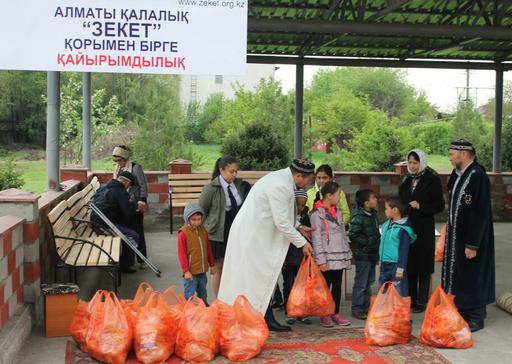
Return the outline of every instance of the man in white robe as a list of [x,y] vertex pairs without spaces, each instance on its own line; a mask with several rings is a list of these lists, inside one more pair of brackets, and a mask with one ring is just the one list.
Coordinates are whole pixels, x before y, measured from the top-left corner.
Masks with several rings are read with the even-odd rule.
[[257,311],[264,313],[269,328],[274,331],[287,331],[289,327],[278,324],[275,320],[269,304],[286,256],[290,243],[303,250],[305,255],[312,255],[312,247],[305,237],[310,235],[311,229],[297,225],[296,219],[294,189],[303,188],[312,183],[314,179],[314,164],[305,160],[294,160],[290,167],[270,173],[259,180],[252,188],[232,225],[228,240],[218,298],[231,305],[238,295],[245,295]]

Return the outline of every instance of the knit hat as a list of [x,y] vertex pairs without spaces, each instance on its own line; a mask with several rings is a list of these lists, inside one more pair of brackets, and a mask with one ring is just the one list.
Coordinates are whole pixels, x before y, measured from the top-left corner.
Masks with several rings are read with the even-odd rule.
[[471,151],[474,153],[476,153],[476,151],[473,145],[468,141],[464,139],[460,139],[456,141],[452,141],[449,149],[457,150],[462,151]]
[[113,151],[112,154],[112,156],[116,157],[120,157],[126,160],[128,160],[130,157],[130,151],[122,146],[116,146]]
[[312,174],[314,174],[315,169],[315,165],[310,161],[306,159],[294,159],[291,165],[291,167],[303,173]]
[[135,178],[133,174],[127,171],[120,172],[117,178],[122,178],[130,181],[130,182],[132,186],[135,182]]
[[199,204],[195,203],[189,203],[185,206],[183,216],[186,223],[188,223],[190,217],[195,214],[198,213],[202,214],[204,217],[204,211],[200,206]]
[[307,199],[308,198],[306,190],[302,189],[296,189],[294,192],[295,198],[303,198]]

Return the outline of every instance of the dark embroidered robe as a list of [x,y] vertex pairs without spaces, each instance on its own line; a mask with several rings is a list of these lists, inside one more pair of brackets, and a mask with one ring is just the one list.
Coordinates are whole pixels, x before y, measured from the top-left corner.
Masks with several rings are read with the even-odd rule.
[[[490,181],[484,169],[474,161],[465,171],[455,186],[458,175],[453,170],[448,183],[449,198],[448,209],[448,220],[442,276],[442,284],[445,291],[456,296],[455,301],[458,308],[465,309],[477,308],[493,302],[495,298],[495,268],[494,239],[490,191]],[[466,247],[477,249],[477,256],[473,259],[466,259],[465,252]]]

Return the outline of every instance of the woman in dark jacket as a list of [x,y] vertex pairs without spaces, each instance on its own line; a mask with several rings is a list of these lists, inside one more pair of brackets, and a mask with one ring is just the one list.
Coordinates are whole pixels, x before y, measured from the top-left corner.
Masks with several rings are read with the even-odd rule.
[[250,184],[236,177],[238,170],[238,163],[236,159],[231,157],[221,157],[216,161],[212,177],[212,181],[204,187],[199,199],[199,204],[205,212],[205,216],[204,225],[208,233],[215,262],[215,274],[212,275],[212,286],[215,296],[217,296],[222,275],[223,262],[226,250],[226,246],[230,229],[235,217],[250,189]]
[[417,313],[425,310],[428,299],[431,275],[434,271],[435,233],[434,215],[443,211],[445,204],[442,192],[440,180],[436,172],[427,166],[427,159],[425,153],[418,149],[414,149],[407,154],[408,174],[399,187],[399,194],[402,200],[410,206],[409,221],[418,237],[415,243],[410,246],[407,272],[409,283],[409,293],[411,297],[412,310]]

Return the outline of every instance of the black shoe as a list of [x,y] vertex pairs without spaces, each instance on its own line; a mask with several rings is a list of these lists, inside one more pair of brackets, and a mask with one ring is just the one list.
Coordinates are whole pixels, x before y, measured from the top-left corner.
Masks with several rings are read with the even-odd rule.
[[413,307],[412,308],[412,312],[415,313],[420,313],[425,311],[426,307],[426,305],[422,304],[418,304]]
[[471,321],[471,319],[468,323],[468,325],[470,329],[471,332],[475,332],[480,330],[484,328],[484,322],[482,321]]
[[137,270],[129,266],[121,266],[120,269],[122,273],[126,273],[131,274],[135,273]]
[[359,320],[366,320],[367,318],[367,314],[363,312],[352,312],[352,317],[353,317]]
[[280,332],[291,331],[291,327],[279,324],[275,319],[272,309],[269,305],[265,314],[265,320],[270,331]]

